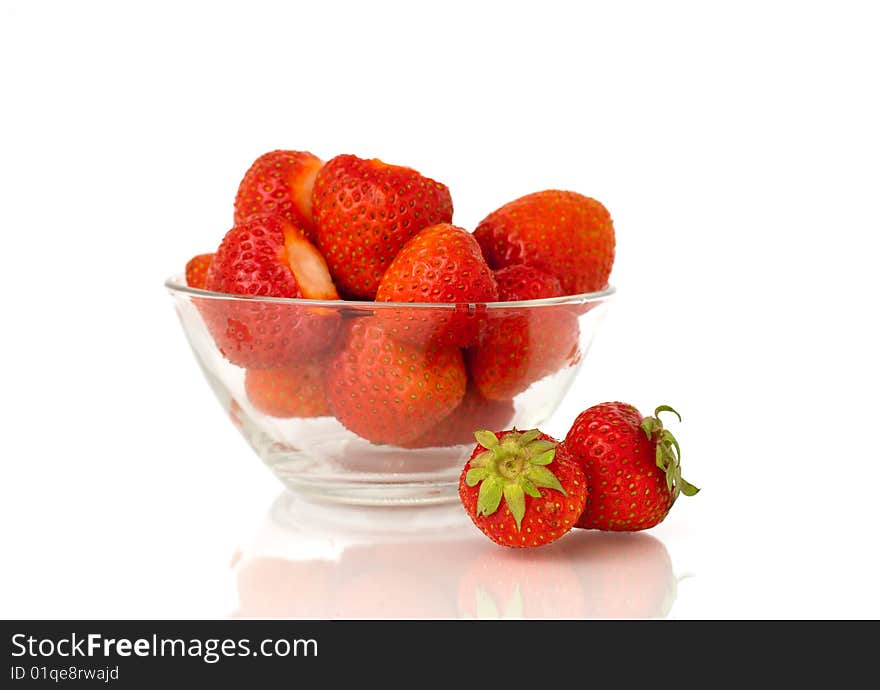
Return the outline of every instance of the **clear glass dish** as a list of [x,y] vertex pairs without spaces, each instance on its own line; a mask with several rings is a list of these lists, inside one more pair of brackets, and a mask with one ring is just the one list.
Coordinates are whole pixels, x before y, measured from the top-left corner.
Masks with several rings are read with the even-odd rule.
[[[370,505],[438,503],[456,499],[459,474],[474,445],[472,430],[483,427],[528,429],[540,426],[553,414],[574,381],[602,321],[613,287],[594,293],[530,301],[477,304],[412,304],[290,299],[228,295],[187,287],[181,276],[166,281],[186,337],[207,380],[228,417],[285,487],[321,500]],[[463,349],[456,345],[464,340],[475,344]]]

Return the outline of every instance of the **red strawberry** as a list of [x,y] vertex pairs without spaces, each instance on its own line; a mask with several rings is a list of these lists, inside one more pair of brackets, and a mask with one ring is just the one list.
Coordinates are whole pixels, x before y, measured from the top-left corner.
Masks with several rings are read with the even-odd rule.
[[[472,379],[485,397],[492,399],[509,399],[524,391],[533,383],[577,361],[579,330],[577,317],[569,305],[544,305],[533,307],[516,307],[492,310],[478,346],[467,351],[467,361]],[[522,264],[495,271],[500,301],[520,301],[561,296],[561,288],[556,277]]]
[[[206,289],[236,295],[335,300],[337,295],[323,258],[298,227],[280,216],[257,216],[234,227],[226,234],[212,261],[206,280]],[[329,347],[338,327],[338,316],[329,310],[295,304],[275,303],[244,300],[217,300],[199,299],[198,305],[221,352],[234,364],[247,368],[266,369],[298,366],[307,357]]]
[[494,434],[489,431],[475,431],[478,443],[460,477],[459,494],[465,510],[477,527],[498,544],[513,547],[534,547],[553,542],[571,529],[582,512],[587,499],[587,485],[583,472],[554,439],[536,430],[521,432],[510,430]]
[[270,214],[282,216],[302,229],[310,240],[314,240],[314,225],[311,196],[316,176],[323,165],[323,161],[309,152],[282,150],[277,150],[264,154],[256,159],[244,176],[240,184],[234,204],[234,224],[239,224],[256,215]]
[[280,216],[262,215],[236,225],[227,233],[216,253],[206,279],[207,289],[233,294],[332,300],[339,298],[322,255],[306,238],[301,228]]
[[515,408],[512,400],[489,400],[482,395],[474,384],[469,382],[463,400],[450,415],[438,421],[419,437],[410,442],[401,445],[408,448],[438,447],[472,443],[474,428],[505,428],[513,419]]
[[[470,233],[447,222],[425,228],[407,242],[393,260],[380,281],[376,296],[377,302],[427,302],[459,304],[493,302],[499,297],[494,277],[483,257],[479,246]],[[383,310],[378,313],[390,335],[418,343],[437,342],[458,347],[466,347],[475,341],[479,331],[481,314],[467,309],[405,309]]]
[[186,282],[189,287],[201,289],[205,289],[206,275],[214,255],[210,253],[193,256],[187,263],[185,270]]
[[280,369],[248,369],[245,376],[245,391],[253,406],[265,414],[281,418],[302,418],[326,416],[330,414],[324,387],[325,362],[320,360],[307,360],[295,367]]
[[490,266],[495,269],[523,263],[555,275],[559,280],[566,294],[576,294],[600,290],[606,286],[614,260],[615,236],[612,221],[608,212],[600,202],[574,192],[547,190],[522,197],[503,206],[486,217],[477,227],[474,233]]
[[390,338],[373,318],[359,318],[351,325],[345,346],[330,362],[327,380],[327,393],[330,409],[343,425],[360,436],[374,443],[401,445],[418,437],[457,408],[465,393],[466,375],[461,354],[458,349],[439,346],[424,348]]
[[496,270],[494,275],[498,288],[499,301],[522,301],[545,298],[560,297],[564,295],[560,282],[555,276],[527,265],[519,264]]
[[411,168],[389,165],[377,159],[366,160],[350,155],[340,155],[327,162],[317,176],[312,197],[316,230],[316,242],[326,258],[333,278],[345,293],[370,299],[374,298],[382,275],[407,240],[427,226],[451,221],[453,209],[450,193],[445,185],[423,176]]
[[672,434],[664,429],[658,417],[660,412],[667,411],[679,414],[666,405],[656,408],[654,416],[644,418],[634,406],[619,402],[609,402],[590,407],[577,417],[562,445],[585,472],[590,489],[590,496],[577,527],[615,531],[636,531],[651,528],[663,520],[680,492],[688,496],[696,494],[698,489],[681,478],[679,446]]

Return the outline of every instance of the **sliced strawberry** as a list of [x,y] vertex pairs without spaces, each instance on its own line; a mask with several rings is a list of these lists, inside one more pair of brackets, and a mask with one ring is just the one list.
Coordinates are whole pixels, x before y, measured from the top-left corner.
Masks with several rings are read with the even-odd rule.
[[316,177],[324,162],[309,152],[284,150],[277,150],[264,154],[255,160],[241,181],[235,201],[234,223],[239,224],[256,215],[270,214],[280,215],[301,228],[309,239],[314,239],[314,224],[311,197]]
[[[237,295],[290,298],[337,299],[336,292],[320,253],[308,241],[301,230],[281,216],[266,215],[254,217],[232,228],[226,235],[216,253],[206,278],[206,289]],[[251,369],[268,369],[297,366],[316,353],[331,349],[339,324],[339,316],[331,310],[303,305],[241,300],[215,300],[199,299],[199,307],[220,350],[233,364]]]

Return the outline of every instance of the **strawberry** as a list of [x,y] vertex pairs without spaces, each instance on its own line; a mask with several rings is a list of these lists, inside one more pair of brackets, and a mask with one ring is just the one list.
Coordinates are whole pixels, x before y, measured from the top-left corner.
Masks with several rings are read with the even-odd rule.
[[514,547],[534,547],[553,542],[571,529],[583,511],[587,498],[587,485],[582,469],[568,455],[557,441],[535,429],[523,433],[514,429],[497,434],[484,430],[474,432],[478,442],[460,477],[459,494],[465,510],[478,528],[497,544]]
[[548,190],[525,196],[508,203],[487,216],[475,229],[474,234],[490,266],[495,269],[523,263],[550,273],[559,279],[565,294],[578,294],[600,290],[606,286],[614,260],[615,236],[611,218],[605,207],[594,199],[570,191]]
[[[234,226],[226,235],[218,248],[206,277],[206,289],[235,295],[336,300],[337,294],[322,256],[298,227],[280,216],[263,215]],[[296,366],[309,356],[328,347],[338,328],[338,316],[328,310],[278,302],[200,299],[197,303],[222,354],[233,363],[246,368],[267,369]]]
[[560,297],[564,295],[560,281],[555,276],[530,266],[522,264],[518,264],[494,271],[500,301],[522,301],[556,297]]
[[694,496],[699,490],[681,477],[679,445],[671,433],[664,428],[658,416],[663,411],[671,412],[681,419],[676,411],[666,405],[657,407],[653,417],[643,417],[634,406],[619,402],[607,402],[588,408],[576,418],[563,443],[567,452],[584,471],[590,488],[590,494],[584,511],[577,523],[577,527],[615,531],[637,531],[653,527],[665,518],[679,493]]
[[[569,305],[546,305],[532,308],[516,307],[492,310],[478,345],[467,351],[467,361],[472,380],[486,398],[500,400],[512,398],[525,390],[533,383],[577,361],[579,332],[577,316]],[[498,270],[495,275],[501,301],[517,301],[556,297],[562,294],[560,283],[555,277],[529,266],[517,265]]]
[[490,400],[484,397],[473,383],[469,382],[463,399],[451,414],[437,422],[416,439],[402,445],[407,448],[442,447],[472,442],[474,428],[505,428],[513,419],[515,408],[512,400]]
[[245,391],[254,407],[265,414],[281,418],[302,418],[326,416],[330,414],[324,387],[325,363],[319,359],[305,361],[295,367],[279,369],[251,369],[246,371],[245,380]]
[[226,235],[216,253],[206,277],[207,289],[231,294],[332,300],[339,298],[322,255],[308,240],[300,227],[280,216],[267,215],[253,217],[234,226]]
[[187,262],[185,270],[186,284],[190,287],[201,289],[205,289],[206,275],[210,266],[213,257],[213,253],[207,253],[194,256]]
[[374,299],[382,274],[406,242],[423,228],[439,223],[451,222],[453,209],[450,193],[445,185],[423,176],[411,168],[389,165],[377,159],[366,160],[350,155],[340,155],[327,162],[317,175],[312,196],[316,233],[316,243],[326,258],[333,278],[345,293],[369,299]]
[[[379,283],[376,295],[377,302],[429,302],[458,304],[492,302],[499,298],[496,282],[473,236],[463,229],[446,223],[426,227],[407,242],[392,261]],[[421,343],[433,341],[458,347],[465,347],[473,343],[478,335],[481,318],[485,316],[485,310],[471,312],[467,309],[404,309],[384,310],[379,313],[389,334],[395,337]]]
[[245,174],[239,186],[234,205],[234,224],[239,224],[256,215],[270,214],[282,216],[302,229],[308,239],[314,241],[314,223],[311,196],[316,176],[323,165],[323,161],[309,152],[282,150],[277,150],[263,154],[257,158]]
[[461,401],[465,393],[466,377],[462,356],[458,349],[439,346],[423,348],[389,337],[374,318],[359,318],[350,326],[345,346],[330,362],[327,377],[327,396],[331,411],[344,426],[370,442],[400,445],[415,439],[453,411]]

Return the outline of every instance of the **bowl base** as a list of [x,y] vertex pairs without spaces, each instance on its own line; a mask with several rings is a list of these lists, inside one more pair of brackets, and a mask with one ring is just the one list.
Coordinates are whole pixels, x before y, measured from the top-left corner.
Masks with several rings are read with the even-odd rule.
[[366,506],[425,505],[457,502],[460,470],[470,452],[469,447],[461,446],[420,450],[417,454],[410,450],[370,444],[360,439],[354,438],[340,442],[334,437],[324,442],[313,430],[310,454],[289,445],[274,443],[262,443],[254,434],[249,439],[258,450],[265,463],[286,487],[299,495],[324,502]]
[[458,483],[453,481],[440,483],[434,482],[370,483],[340,482],[324,483],[282,477],[282,481],[286,488],[308,499],[328,503],[368,506],[402,506],[446,504],[458,501]]

